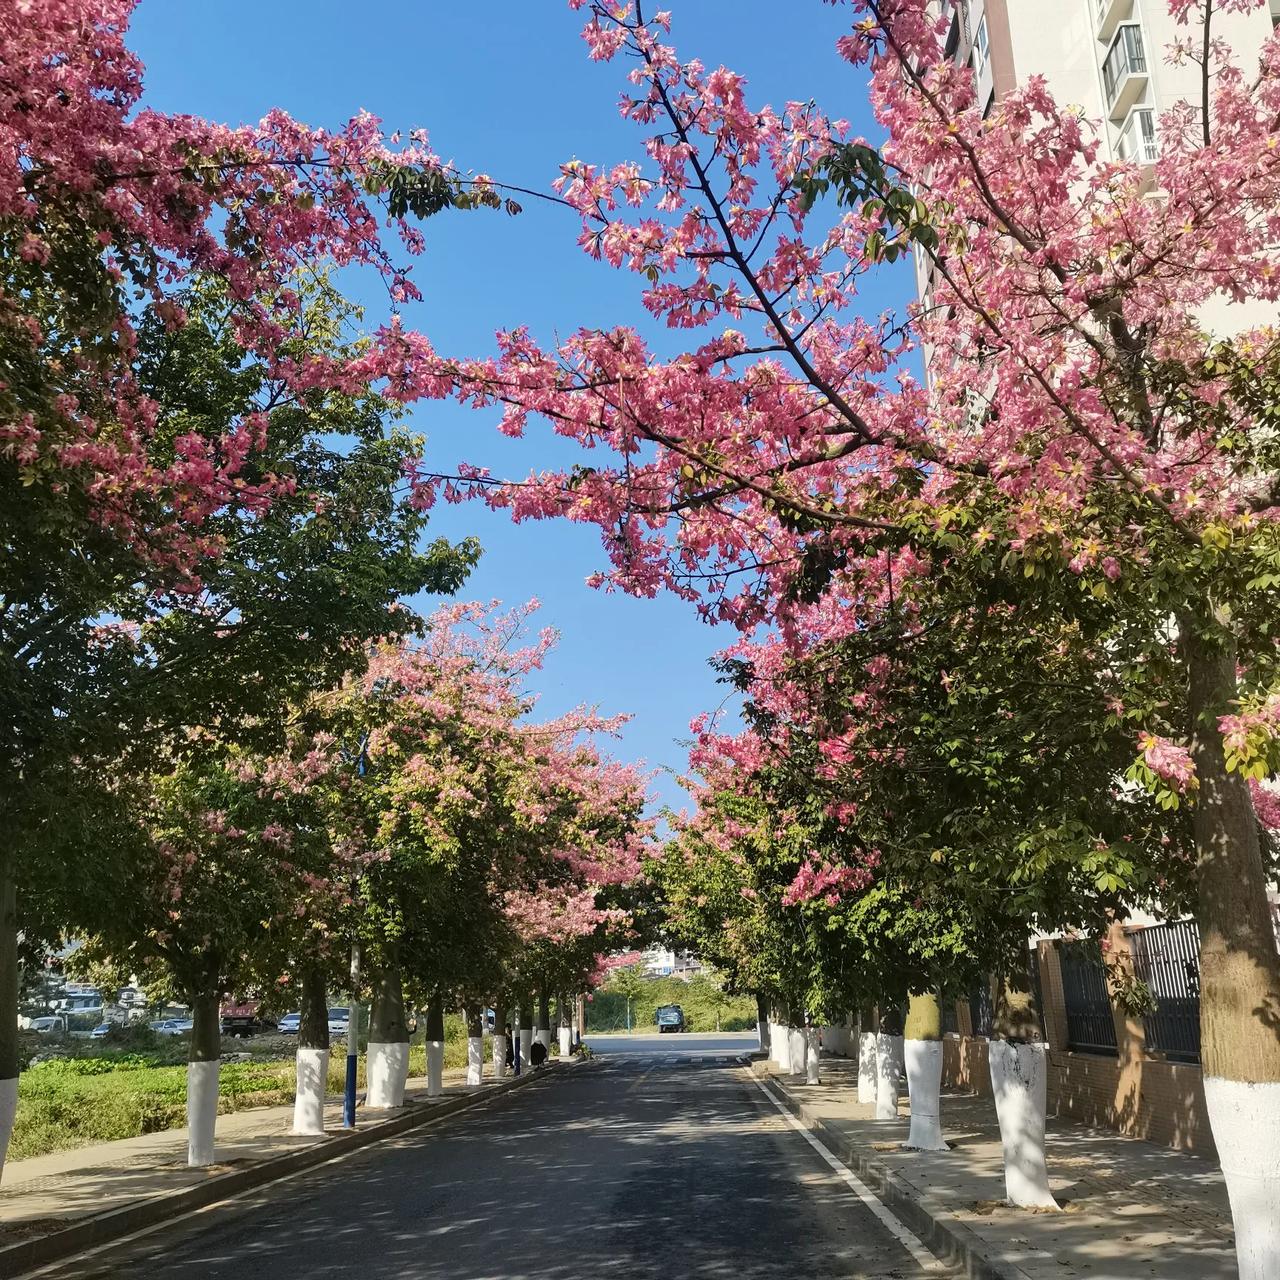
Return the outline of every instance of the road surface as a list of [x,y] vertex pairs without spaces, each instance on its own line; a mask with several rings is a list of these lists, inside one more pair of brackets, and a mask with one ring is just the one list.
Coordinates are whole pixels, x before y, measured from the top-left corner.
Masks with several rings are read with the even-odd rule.
[[94,1280],[435,1280],[809,1280],[851,1277],[915,1277],[923,1274],[910,1254],[777,1111],[734,1058],[752,1046],[750,1037],[620,1037],[593,1062],[548,1073],[545,1079],[442,1123],[365,1149],[351,1157],[239,1198],[109,1255],[74,1262],[56,1274]]

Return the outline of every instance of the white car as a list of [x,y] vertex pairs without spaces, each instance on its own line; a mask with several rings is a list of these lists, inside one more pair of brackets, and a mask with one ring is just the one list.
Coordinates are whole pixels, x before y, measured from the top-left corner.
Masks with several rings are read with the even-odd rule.
[[66,1022],[63,1016],[43,1016],[30,1019],[29,1029],[40,1034],[46,1034],[60,1032],[66,1030]]
[[194,1025],[191,1020],[174,1018],[154,1021],[149,1024],[151,1029],[160,1035],[175,1036],[189,1033]]
[[337,1035],[344,1036],[348,1033],[350,1024],[350,1009],[346,1007],[330,1007],[328,1011],[328,1029],[331,1035]]
[[299,1033],[301,1016],[300,1012],[290,1012],[281,1017],[277,1025],[278,1032],[284,1034],[295,1034]]

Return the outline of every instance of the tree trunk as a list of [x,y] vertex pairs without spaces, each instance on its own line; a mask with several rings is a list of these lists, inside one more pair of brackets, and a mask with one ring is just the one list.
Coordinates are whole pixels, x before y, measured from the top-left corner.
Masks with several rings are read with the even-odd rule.
[[443,1086],[444,1036],[444,1022],[443,999],[437,991],[430,998],[427,1010],[425,1032],[428,1088],[428,1097],[436,1097],[441,1095]]
[[216,988],[194,995],[192,999],[192,1026],[187,1074],[188,1165],[194,1167],[208,1166],[215,1162],[215,1129],[219,1098],[219,1081],[221,1046],[220,1017],[220,993]]
[[805,1026],[806,1074],[806,1084],[811,1085],[816,1085],[820,1083],[820,1036],[818,1026],[811,1021]]
[[941,1013],[938,997],[934,991],[910,994],[905,1028],[904,1051],[910,1103],[910,1128],[905,1147],[918,1150],[944,1151],[949,1149],[942,1136],[940,1121],[940,1087],[942,1070]]
[[549,1050],[551,1042],[550,1015],[550,1000],[549,993],[544,987],[538,991],[537,1004],[536,1038]]
[[18,944],[16,886],[10,861],[0,859],[0,1178],[3,1173],[4,1162],[16,1115],[18,1090],[18,1050],[17,1027],[19,995]]
[[770,1054],[771,1042],[770,1012],[767,1000],[762,994],[756,993],[757,1013],[757,1026],[759,1050],[766,1055]]
[[464,1016],[467,1024],[468,1044],[467,1074],[466,1081],[468,1086],[476,1087],[483,1083],[483,1019],[481,1007],[477,1004],[464,1006]]
[[1039,1023],[1029,972],[1015,964],[996,976],[992,1034],[988,1044],[989,1067],[1002,1144],[1007,1199],[1016,1207],[1058,1209],[1049,1184],[1045,1148],[1048,1061],[1046,1045],[1038,1043]]
[[522,1070],[528,1068],[531,1064],[530,1056],[533,1039],[533,1004],[527,996],[522,998],[518,1008],[519,1028],[519,1063]]
[[559,1018],[559,1052],[562,1059],[566,1060],[572,1055],[572,1029],[570,1009],[567,998],[563,993],[558,996]]
[[1207,1109],[1232,1207],[1241,1280],[1280,1276],[1280,966],[1267,897],[1256,817],[1246,781],[1237,773],[1227,773],[1218,717],[1229,712],[1237,693],[1235,644],[1207,634],[1196,620],[1182,619],[1180,628],[1188,669],[1191,750],[1198,782],[1192,813],[1197,855],[1202,1063]]
[[492,1042],[492,1061],[494,1078],[500,1080],[505,1078],[507,1067],[506,1061],[508,1045],[507,1028],[507,1008],[503,1000],[499,999],[494,1003],[495,1019],[494,1035]]
[[404,1006],[401,973],[397,957],[391,955],[379,966],[374,975],[367,1057],[367,1084],[366,1107],[377,1110],[395,1109],[403,1106],[408,1072],[408,1029]]
[[325,980],[324,972],[318,964],[308,964],[301,969],[301,1003],[296,1060],[296,1083],[293,1133],[307,1136],[324,1136],[324,1103],[327,1085],[330,1050]]
[[901,1031],[901,1020],[896,1008],[881,1009],[879,1028],[876,1038],[876,1101],[875,1119],[880,1120],[893,1120],[898,1118],[898,1105],[903,1067],[904,1041]]

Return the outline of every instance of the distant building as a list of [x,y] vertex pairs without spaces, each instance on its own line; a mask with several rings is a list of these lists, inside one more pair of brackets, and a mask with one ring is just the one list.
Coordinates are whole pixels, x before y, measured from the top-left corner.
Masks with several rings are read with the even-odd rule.
[[680,951],[654,946],[645,950],[643,962],[646,972],[655,977],[664,977],[668,976],[687,977],[702,971],[703,966],[699,960],[688,952]]

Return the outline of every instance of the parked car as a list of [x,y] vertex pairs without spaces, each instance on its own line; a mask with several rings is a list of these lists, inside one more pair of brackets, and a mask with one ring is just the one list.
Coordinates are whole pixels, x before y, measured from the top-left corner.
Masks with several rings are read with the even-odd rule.
[[683,1031],[685,1026],[685,1019],[681,1005],[665,1005],[655,1010],[655,1020],[659,1033],[671,1032],[676,1033]]
[[153,1021],[149,1024],[151,1029],[160,1035],[177,1036],[191,1032],[194,1023],[188,1019],[171,1018]]
[[331,1035],[339,1035],[344,1036],[349,1032],[350,1018],[350,1009],[346,1007],[330,1007],[328,1011],[328,1028]]
[[277,1025],[277,1030],[283,1034],[295,1034],[299,1033],[301,1016],[300,1012],[290,1012],[281,1017]]
[[109,1022],[103,1022],[94,1027],[90,1034],[91,1038],[99,1039],[107,1036],[112,1030],[116,1024]]
[[47,1034],[65,1031],[66,1027],[66,1019],[61,1016],[44,1016],[31,1019],[29,1029],[40,1034]]

